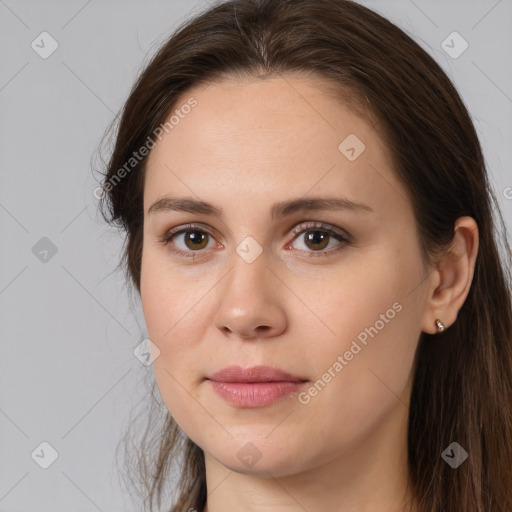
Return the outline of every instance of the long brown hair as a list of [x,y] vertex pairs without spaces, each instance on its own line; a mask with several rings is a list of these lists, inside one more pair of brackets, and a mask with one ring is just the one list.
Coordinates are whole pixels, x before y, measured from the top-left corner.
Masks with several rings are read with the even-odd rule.
[[[472,285],[454,325],[436,337],[422,332],[418,345],[408,427],[408,468],[411,485],[421,512],[512,512],[512,368],[511,253],[498,203],[489,183],[481,146],[472,120],[455,87],[437,63],[401,29],[373,11],[349,0],[229,0],[210,7],[182,24],[152,58],[135,83],[123,108],[114,145],[103,179],[102,214],[107,221],[123,229],[127,236],[122,259],[129,279],[140,294],[145,156],[127,169],[126,164],[168,118],[181,96],[192,86],[232,77],[253,78],[293,72],[312,74],[336,84],[341,98],[358,97],[360,110],[372,114],[392,154],[395,171],[410,192],[424,256],[427,262],[453,240],[455,220],[462,215],[474,218],[479,228],[479,250]],[[149,508],[160,505],[174,465],[180,476],[173,512],[202,511],[206,501],[204,453],[186,436],[160,404],[161,421],[157,428],[149,429],[156,416],[152,413],[142,440],[132,444],[136,459],[133,468],[146,491]],[[454,440],[470,454],[466,462],[454,470],[440,456]],[[501,233],[495,228],[499,217]],[[121,179],[118,171],[125,166]],[[153,394],[152,404],[159,402]]]

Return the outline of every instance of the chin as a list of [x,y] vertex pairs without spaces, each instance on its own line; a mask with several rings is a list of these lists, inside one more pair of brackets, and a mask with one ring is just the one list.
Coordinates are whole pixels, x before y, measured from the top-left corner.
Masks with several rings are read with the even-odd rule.
[[230,470],[239,473],[267,477],[283,477],[297,472],[298,465],[297,454],[301,451],[293,446],[283,446],[281,440],[265,439],[269,432],[268,428],[261,437],[248,435],[230,439],[228,443],[221,445],[217,444],[212,451],[206,450],[209,455]]

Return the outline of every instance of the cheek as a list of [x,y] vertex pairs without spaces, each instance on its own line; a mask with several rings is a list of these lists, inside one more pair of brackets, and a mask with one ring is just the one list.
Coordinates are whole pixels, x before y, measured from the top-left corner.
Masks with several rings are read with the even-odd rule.
[[143,260],[141,275],[141,295],[142,307],[149,338],[158,348],[160,352],[152,365],[156,381],[162,400],[174,419],[182,429],[188,432],[194,427],[193,419],[202,414],[202,409],[194,396],[194,390],[198,374],[202,375],[198,351],[197,340],[201,339],[203,326],[198,323],[199,319],[205,315],[201,313],[201,303],[197,304],[198,300],[197,294],[191,287],[190,280],[177,277],[175,272],[164,269],[160,259],[147,254]]
[[[331,335],[332,342],[309,350],[308,359],[316,369],[316,379],[306,391],[309,395],[302,397],[303,403],[309,400],[303,414],[309,418],[321,417],[325,435],[331,440],[330,446],[334,451],[347,449],[377,428],[392,411],[407,409],[403,404],[408,404],[409,383],[419,332],[414,322],[414,312],[409,302],[395,299],[401,294],[394,293],[393,288],[387,289],[382,288],[366,295],[367,301],[338,309],[337,322],[332,324],[337,334],[337,339]],[[304,444],[313,443],[316,433],[312,431],[311,436]],[[346,299],[350,295],[342,295]]]
[[338,293],[330,298],[325,297],[324,319],[329,328],[329,332],[323,342],[319,342],[308,355],[315,364],[318,374],[324,373],[338,361],[342,366],[337,365],[334,369],[338,375],[343,375],[337,381],[350,393],[360,394],[363,388],[373,387],[372,383],[381,386],[376,375],[399,387],[407,378],[419,333],[414,330],[414,313],[409,302],[404,301],[403,296],[395,292],[393,286],[376,289],[372,286],[360,287],[357,291],[357,299],[350,293],[352,289],[347,287],[342,293]]
[[[179,273],[171,266],[164,252],[149,249],[143,252],[141,271],[141,301],[147,328],[151,339],[162,344],[167,344],[169,339],[182,339],[183,325],[190,323],[189,317],[196,315],[201,306],[197,297],[197,280]],[[176,335],[177,331],[182,331],[179,337]]]
[[[390,323],[395,323],[400,315],[397,311],[404,302],[409,270],[394,263],[385,266],[384,261],[393,261],[381,254],[381,258],[371,261],[362,258],[358,261],[345,262],[331,272],[321,281],[312,280],[305,287],[304,278],[300,279],[301,283],[296,284],[304,289],[304,302],[309,308],[308,316],[314,317],[313,312],[317,314],[316,320],[329,340],[351,340],[378,322],[379,331]],[[384,314],[384,320],[380,319]]]
[[[344,361],[333,370],[337,376],[331,389],[338,388],[356,410],[359,404],[371,404],[394,395],[386,386],[400,394],[409,378],[418,339],[421,333],[420,322],[423,309],[416,293],[411,293],[417,283],[421,282],[422,272],[416,258],[405,257],[389,246],[386,253],[382,252],[374,261],[365,260],[364,265],[355,264],[341,269],[331,276],[330,284],[326,282],[321,295],[318,288],[311,297],[323,323],[322,330],[326,338],[312,349],[308,355],[313,362],[318,375],[329,370],[341,355]],[[362,399],[352,403],[348,396],[358,396]]]
[[[165,254],[149,250],[143,256],[141,271],[141,299],[143,312],[149,338],[158,346],[160,353],[157,362],[163,367],[158,376],[166,377],[162,372],[166,370],[176,377],[181,384],[191,387],[196,383],[192,379],[204,374],[204,353],[201,353],[201,344],[206,336],[206,331],[211,323],[211,302],[208,293],[218,280],[212,273],[201,275],[193,275],[192,266],[188,269],[177,270],[176,265],[172,266]],[[172,387],[179,384],[170,382]],[[155,371],[159,368],[156,364]]]

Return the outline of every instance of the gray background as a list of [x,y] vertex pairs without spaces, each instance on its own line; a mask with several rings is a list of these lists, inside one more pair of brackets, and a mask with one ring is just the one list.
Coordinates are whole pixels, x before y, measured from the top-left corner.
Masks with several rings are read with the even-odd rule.
[[[121,273],[115,271],[122,243],[120,235],[102,223],[93,191],[97,184],[90,167],[99,166],[95,153],[107,126],[126,99],[134,79],[155,50],[184,18],[208,5],[203,1],[110,1],[90,0],[56,1],[0,0],[0,235],[0,337],[1,341],[0,380],[0,511],[127,511],[139,509],[119,483],[113,455],[133,406],[146,390],[141,383],[153,371],[134,358],[133,349],[147,336],[138,301],[129,302]],[[483,144],[492,181],[509,229],[512,217],[512,79],[512,0],[447,1],[405,0],[360,2],[378,11],[402,27],[438,61],[454,81],[469,108]],[[457,30],[470,46],[459,58],[452,58],[440,47],[443,40]],[[45,30],[58,42],[58,49],[45,60],[30,45]],[[30,456],[34,452],[48,456],[48,450],[36,450],[46,440],[59,454],[49,469],[42,469]],[[55,255],[43,253],[48,241],[38,242],[46,236],[58,250]]]

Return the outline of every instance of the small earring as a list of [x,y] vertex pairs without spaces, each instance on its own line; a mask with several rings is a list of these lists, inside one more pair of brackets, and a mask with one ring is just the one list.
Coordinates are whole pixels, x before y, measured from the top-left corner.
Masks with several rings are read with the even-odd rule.
[[443,332],[445,330],[445,326],[441,321],[440,319],[436,319],[435,321],[437,328],[438,333]]

